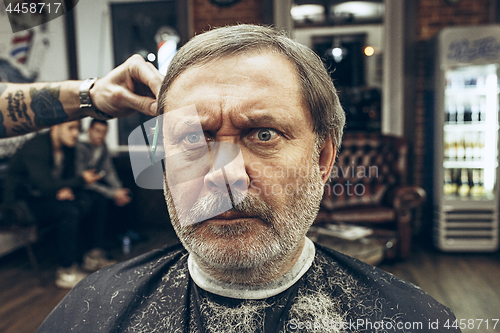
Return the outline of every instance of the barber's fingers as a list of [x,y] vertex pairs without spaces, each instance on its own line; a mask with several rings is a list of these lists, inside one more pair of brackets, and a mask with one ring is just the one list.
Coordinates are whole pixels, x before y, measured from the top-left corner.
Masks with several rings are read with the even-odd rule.
[[96,81],[93,88],[90,91],[90,95],[93,102],[97,109],[111,117],[124,117],[136,111],[153,116],[156,114],[156,108],[157,104],[155,98],[158,94],[163,80],[163,76],[152,64],[147,62],[139,55],[133,55],[122,64],[114,69],[104,77]]
[[109,109],[114,109],[113,116],[124,116],[136,111],[142,112],[147,115],[155,115],[156,111],[156,101],[154,97],[158,95],[163,79],[163,75],[150,63],[145,61],[142,56],[135,54],[127,59],[124,63],[117,67],[104,78],[108,86],[103,88],[108,90],[109,97],[106,102],[109,104]]
[[132,56],[124,63],[128,65],[128,70],[131,78],[136,82],[141,83],[147,86],[156,97],[158,96],[164,76],[150,63],[145,61],[142,56],[136,54]]
[[151,115],[152,116],[156,114],[157,104],[156,99],[150,97],[138,95],[127,90],[124,90],[121,95],[123,105],[128,109],[132,110],[136,110],[147,115]]

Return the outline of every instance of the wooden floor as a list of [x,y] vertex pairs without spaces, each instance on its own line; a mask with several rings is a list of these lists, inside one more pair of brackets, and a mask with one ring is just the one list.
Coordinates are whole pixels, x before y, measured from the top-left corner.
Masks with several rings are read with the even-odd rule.
[[[35,273],[28,259],[27,252],[21,249],[0,259],[0,333],[33,333],[41,324],[45,318],[57,304],[61,301],[68,291],[57,288],[54,284],[54,273],[57,267],[54,257],[54,251],[48,243],[50,240],[35,245],[34,249],[40,264],[41,279]],[[156,226],[142,232],[149,240],[133,246],[131,254],[125,257],[121,252],[121,246],[110,249],[111,255],[117,260],[124,260],[163,246],[174,244],[178,241],[172,229],[160,229]]]
[[[463,332],[500,332],[500,252],[489,254],[462,254],[440,253],[426,245],[418,245],[413,254],[407,261],[390,264],[384,262],[379,267],[420,287],[437,300],[453,310],[457,319],[474,320],[475,324],[470,325],[476,329],[464,329]],[[498,323],[495,330],[492,329],[492,319],[497,319]],[[482,318],[483,323],[480,329],[476,328]],[[485,326],[486,320],[489,320],[489,330]]]
[[[463,332],[500,332],[500,322],[495,331],[491,329],[492,319],[500,319],[500,254],[445,254],[436,252],[423,246],[417,246],[412,256],[404,262],[382,263],[379,267],[419,286],[439,301],[452,309],[458,319],[489,319],[490,330],[484,329],[484,325],[478,330],[463,330]],[[47,281],[46,286],[41,286],[29,263],[25,251],[19,251],[0,259],[0,333],[33,333],[59,301],[64,297],[67,291],[56,288],[53,283],[53,273],[56,266],[51,254],[43,246],[36,247],[41,266],[42,275]],[[141,243],[134,247],[132,255],[136,255],[175,241],[170,232],[153,230],[148,232],[150,240],[148,243]],[[118,247],[113,252],[114,256],[123,258]]]

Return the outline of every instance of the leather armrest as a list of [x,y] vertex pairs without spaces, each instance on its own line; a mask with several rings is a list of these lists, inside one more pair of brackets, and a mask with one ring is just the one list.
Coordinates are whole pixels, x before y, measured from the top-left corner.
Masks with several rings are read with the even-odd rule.
[[401,258],[405,258],[409,256],[410,253],[412,236],[411,229],[411,217],[412,219],[411,209],[415,208],[422,204],[425,199],[426,195],[425,191],[421,188],[417,186],[398,186],[389,190],[386,197],[387,201],[393,205],[397,215],[397,225],[399,240],[399,254]]
[[396,209],[397,211],[408,210],[420,206],[424,201],[426,197],[426,193],[421,187],[415,186],[398,186],[388,190],[386,197],[386,202]]

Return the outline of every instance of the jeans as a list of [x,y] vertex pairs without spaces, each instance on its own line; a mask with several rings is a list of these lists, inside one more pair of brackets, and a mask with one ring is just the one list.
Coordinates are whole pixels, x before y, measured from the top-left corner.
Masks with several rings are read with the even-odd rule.
[[83,190],[74,194],[76,198],[72,201],[65,200],[61,201],[54,198],[33,198],[27,202],[37,219],[38,227],[41,228],[52,226],[57,229],[57,240],[58,262],[61,267],[68,267],[80,261],[85,251],[93,248],[102,246],[106,224],[107,216],[107,200],[100,194],[96,192],[88,190]]

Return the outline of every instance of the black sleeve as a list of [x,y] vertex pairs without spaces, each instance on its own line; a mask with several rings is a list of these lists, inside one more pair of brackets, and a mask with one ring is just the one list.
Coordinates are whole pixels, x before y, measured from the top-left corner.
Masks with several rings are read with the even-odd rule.
[[21,149],[23,149],[21,158],[26,168],[29,180],[34,187],[44,196],[54,196],[58,190],[67,187],[74,189],[81,188],[85,183],[83,177],[77,176],[73,173],[72,177],[68,178],[58,179],[53,177],[52,174],[53,161],[52,152],[49,133],[48,132],[45,138],[45,134],[40,136],[25,144]]

